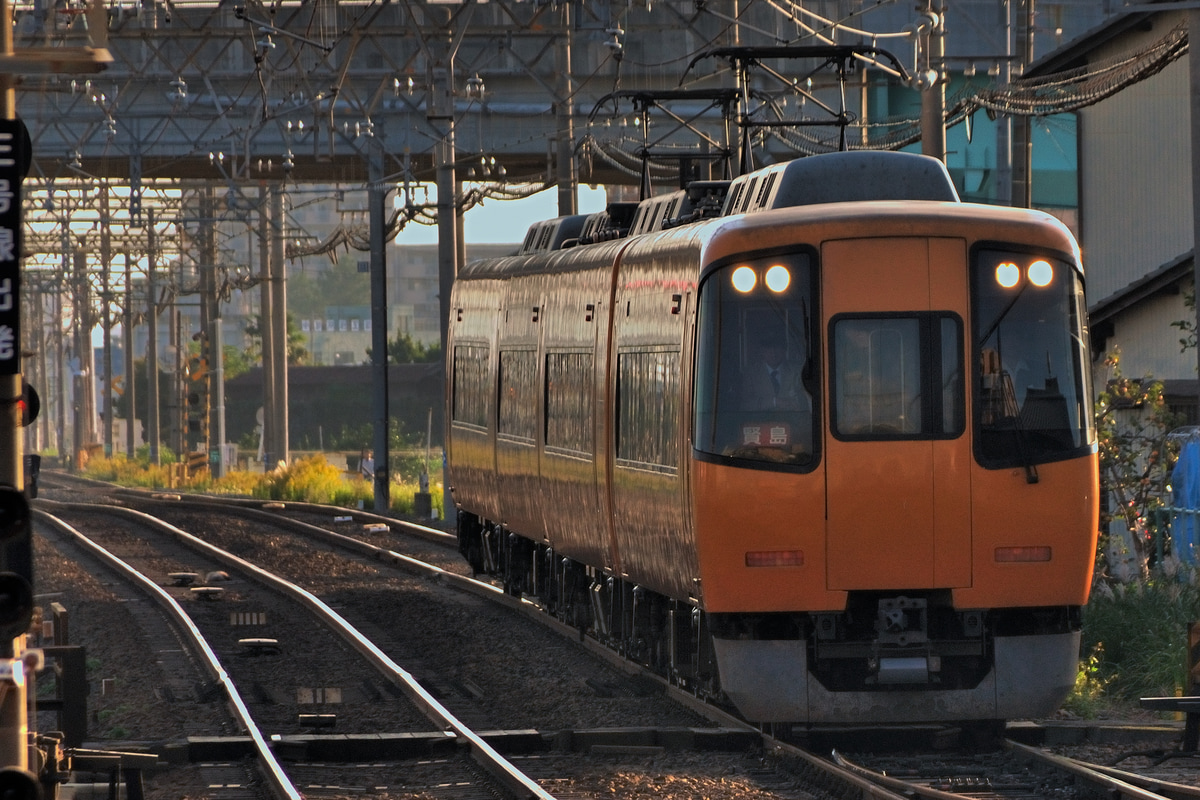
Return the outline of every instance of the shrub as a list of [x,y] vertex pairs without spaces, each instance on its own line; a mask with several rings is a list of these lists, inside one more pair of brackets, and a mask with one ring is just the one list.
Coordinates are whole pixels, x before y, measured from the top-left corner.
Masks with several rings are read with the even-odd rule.
[[1063,704],[1065,710],[1082,718],[1095,718],[1106,705],[1106,691],[1112,679],[1104,677],[1102,668],[1103,658],[1103,644],[1097,644],[1089,657],[1080,664],[1075,683],[1071,694]]
[[361,501],[365,508],[371,508],[373,502],[374,492],[373,484],[366,481],[361,475],[357,474],[343,480],[342,485],[335,494],[331,504],[350,508],[357,507]]
[[1112,586],[1099,584],[1084,612],[1083,651],[1101,655],[1096,665],[1096,675],[1116,696],[1131,699],[1146,695],[1174,695],[1177,688],[1186,690],[1187,624],[1200,618],[1200,590],[1195,584],[1157,570],[1147,581]]
[[263,496],[259,494],[264,482],[263,474],[243,471],[231,471],[221,478],[214,480],[209,488],[214,494],[248,496],[252,497]]
[[154,465],[127,460],[124,456],[111,457],[97,456],[89,459],[83,471],[84,477],[115,483],[122,485],[149,488],[157,488],[169,485],[169,465]]
[[279,500],[304,501],[316,503],[332,504],[341,490],[344,479],[341,470],[327,462],[323,455],[318,454],[278,468],[264,476],[268,499]]
[[[389,493],[390,507],[398,513],[413,514],[415,507],[415,495],[418,490],[418,484],[407,483],[393,484]],[[432,508],[437,509],[439,517],[444,517],[444,504],[443,489],[441,485],[431,483],[429,490]]]

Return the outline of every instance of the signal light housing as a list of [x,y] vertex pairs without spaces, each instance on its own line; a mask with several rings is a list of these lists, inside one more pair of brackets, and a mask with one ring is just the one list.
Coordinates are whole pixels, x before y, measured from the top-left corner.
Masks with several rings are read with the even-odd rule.
[[40,411],[40,397],[35,388],[27,383],[23,382],[21,397],[18,399],[19,423],[21,427],[26,427],[36,420]]
[[23,634],[28,630],[32,617],[34,603],[33,584],[32,530],[29,504],[22,492],[11,486],[0,485],[0,638],[10,640]]

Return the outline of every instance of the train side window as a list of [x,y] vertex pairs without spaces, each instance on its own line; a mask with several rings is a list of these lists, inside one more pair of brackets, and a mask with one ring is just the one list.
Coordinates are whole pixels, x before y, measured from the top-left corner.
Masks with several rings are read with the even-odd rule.
[[618,356],[617,411],[617,437],[616,452],[618,460],[642,467],[676,469],[679,463],[677,438],[680,395],[679,386],[679,350],[622,351]]
[[588,455],[593,455],[594,425],[592,395],[593,369],[593,355],[589,352],[579,353],[550,353],[546,355],[545,416],[545,445],[550,448]]
[[488,373],[488,347],[484,345],[458,345],[454,347],[453,370],[453,391],[452,418],[454,422],[485,428],[488,424],[487,411],[489,388]]
[[536,434],[536,418],[538,410],[536,352],[532,350],[501,350],[500,355],[498,434],[511,438],[533,442]]
[[831,322],[832,431],[840,440],[953,438],[964,431],[964,401],[962,325],[958,317],[938,312],[881,316],[839,315]]

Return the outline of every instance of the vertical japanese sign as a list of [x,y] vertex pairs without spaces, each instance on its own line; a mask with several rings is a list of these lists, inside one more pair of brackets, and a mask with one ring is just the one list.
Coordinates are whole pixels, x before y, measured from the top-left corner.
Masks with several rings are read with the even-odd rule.
[[23,153],[26,137],[24,125],[20,120],[0,120],[0,375],[20,374],[20,265],[22,234],[22,219],[20,189],[27,154]]

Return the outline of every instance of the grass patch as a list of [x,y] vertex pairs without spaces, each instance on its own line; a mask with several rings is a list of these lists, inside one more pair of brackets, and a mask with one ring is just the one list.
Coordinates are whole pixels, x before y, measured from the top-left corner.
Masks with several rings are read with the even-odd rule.
[[[84,476],[125,486],[145,488],[172,488],[223,495],[252,497],[267,500],[319,503],[349,508],[374,508],[374,486],[360,475],[347,473],[327,461],[323,455],[316,454],[267,473],[234,471],[219,479],[213,479],[207,471],[181,480],[172,476],[173,465],[152,465],[146,457],[129,460],[120,455],[113,458],[95,457],[89,460],[83,472]],[[389,491],[390,509],[398,513],[412,513],[420,469],[416,462],[402,461],[393,472],[394,480]],[[441,485],[430,485],[432,508],[444,516],[444,499]]]
[[1083,650],[1095,657],[1094,673],[1112,695],[1125,700],[1148,695],[1169,696],[1186,688],[1188,655],[1187,650],[1187,625],[1200,618],[1200,589],[1190,580],[1180,580],[1181,576],[1156,573],[1145,581],[1113,586],[1099,584],[1083,614]]

